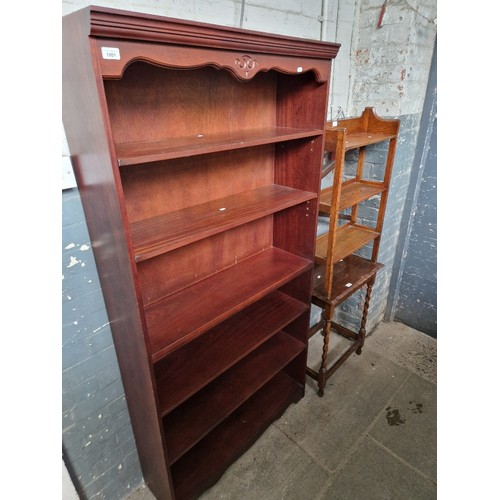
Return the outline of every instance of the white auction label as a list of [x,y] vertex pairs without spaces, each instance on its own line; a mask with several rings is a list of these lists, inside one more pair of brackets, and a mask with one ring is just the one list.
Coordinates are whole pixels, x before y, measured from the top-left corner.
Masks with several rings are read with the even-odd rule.
[[118,60],[120,60],[120,52],[119,48],[102,47],[101,50],[103,59]]

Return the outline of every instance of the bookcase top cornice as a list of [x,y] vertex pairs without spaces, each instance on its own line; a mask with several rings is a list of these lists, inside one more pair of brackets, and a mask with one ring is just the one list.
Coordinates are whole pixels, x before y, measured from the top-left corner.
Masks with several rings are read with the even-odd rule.
[[133,12],[97,6],[90,6],[85,9],[88,13],[90,24],[89,35],[95,37],[168,43],[172,44],[263,53],[326,59],[333,59],[340,48],[340,44],[249,30],[165,17],[151,14]]

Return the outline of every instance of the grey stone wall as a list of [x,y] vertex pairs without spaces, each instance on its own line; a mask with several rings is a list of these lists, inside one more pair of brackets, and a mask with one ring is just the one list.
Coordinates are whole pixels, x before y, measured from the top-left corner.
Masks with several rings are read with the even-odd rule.
[[423,106],[436,33],[436,23],[437,7],[436,0],[386,2],[385,12],[382,16],[383,0],[358,0],[351,56],[351,87],[347,112],[349,116],[358,116],[366,106],[374,106],[380,116],[391,116],[400,117],[421,113]]
[[63,190],[62,199],[62,409],[62,440],[64,460],[80,497],[86,499],[118,499],[136,487],[142,480],[142,476],[107,315],[78,189]]

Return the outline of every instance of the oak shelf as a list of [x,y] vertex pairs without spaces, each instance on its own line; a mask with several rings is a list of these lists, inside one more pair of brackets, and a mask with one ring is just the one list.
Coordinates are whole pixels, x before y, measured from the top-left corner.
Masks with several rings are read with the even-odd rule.
[[[346,140],[346,151],[349,150],[356,149],[361,147],[378,143],[395,138],[398,134],[384,133],[377,133],[356,132],[352,133],[348,133]],[[342,127],[342,122],[338,125]]]
[[139,221],[131,224],[131,238],[133,243],[136,263],[142,261],[202,239],[287,208],[316,198],[316,194],[278,185],[271,185],[237,194],[190,207],[185,209]]
[[131,142],[115,144],[119,167],[128,166],[157,161],[161,161],[211,153],[231,150],[304,138],[322,136],[323,129],[298,129],[287,127],[270,127],[261,129],[241,130],[216,134],[200,134],[182,137],[174,137],[164,140]]
[[[383,183],[379,183],[360,180],[362,181],[345,182],[343,183],[340,195],[340,200],[338,210],[341,211],[358,204],[376,195],[379,195],[387,189]],[[320,212],[325,214],[330,215],[332,194],[333,187],[327,187],[321,191],[319,208]]]
[[[336,242],[331,262],[336,263],[343,259],[376,238],[380,236],[378,232],[368,228],[354,225],[348,223],[338,228],[336,232]],[[328,252],[328,243],[329,233],[326,233],[317,238],[316,257],[316,263],[325,264]]]
[[[377,260],[399,127],[399,120],[394,120],[379,118],[371,107],[367,107],[360,116],[327,123],[325,135],[325,151],[329,156],[330,164],[322,171],[323,178],[333,170],[333,184],[320,191],[319,212],[329,217],[328,231],[317,238],[316,243],[314,276],[311,302],[321,308],[322,318],[309,328],[309,338],[318,332],[323,331],[323,345],[321,363],[318,371],[307,366],[307,374],[318,382],[318,395],[323,396],[327,379],[354,353],[361,354],[366,332],[365,330],[372,288],[378,271],[383,267]],[[348,328],[333,321],[335,308],[364,286],[366,290],[359,331],[355,332]],[[388,141],[388,148],[383,179],[366,179],[364,169],[366,146]],[[380,197],[377,218],[372,228],[358,222],[358,206],[376,195]],[[328,361],[329,339],[332,330],[350,340],[352,344],[330,365]],[[354,149],[359,149],[355,176],[344,181],[345,152]],[[365,259],[353,253],[372,242],[371,259]],[[339,224],[340,219],[348,221]]]
[[323,302],[329,301],[334,308],[345,300],[356,291],[363,286],[375,275],[377,271],[383,267],[382,264],[368,260],[356,255],[350,255],[338,262],[333,271],[333,279],[332,292],[330,297],[324,296],[324,284],[326,272],[325,265],[317,266],[314,271],[313,288],[313,302],[319,305]]

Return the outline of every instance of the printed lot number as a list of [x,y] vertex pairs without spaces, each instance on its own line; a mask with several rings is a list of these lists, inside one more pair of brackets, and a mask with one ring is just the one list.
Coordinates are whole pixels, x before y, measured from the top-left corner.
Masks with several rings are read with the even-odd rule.
[[102,47],[101,50],[103,59],[114,60],[120,60],[120,52],[119,48]]

